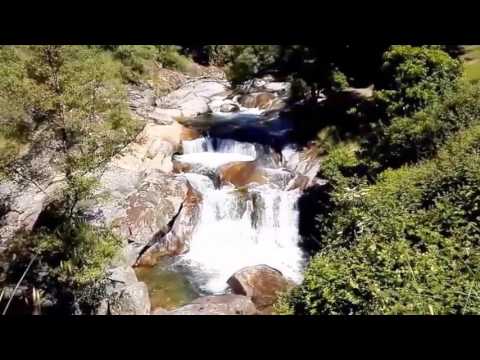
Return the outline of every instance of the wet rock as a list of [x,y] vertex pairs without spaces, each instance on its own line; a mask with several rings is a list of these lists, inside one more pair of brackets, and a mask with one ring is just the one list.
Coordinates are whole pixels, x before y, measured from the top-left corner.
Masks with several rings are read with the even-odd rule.
[[301,191],[303,191],[309,186],[310,182],[310,178],[306,176],[300,174],[296,174],[296,176],[292,179],[291,179],[286,188],[287,191],[298,189]]
[[197,139],[203,136],[202,135],[199,131],[198,131],[192,128],[190,128],[183,126],[181,131],[181,135],[180,136],[182,141],[188,141]]
[[[298,176],[296,181],[296,185],[292,183],[291,186],[296,186],[304,189],[311,186],[315,183],[317,175],[320,169],[321,164],[318,156],[316,148],[308,148],[301,151],[289,153],[286,157],[284,165],[288,170],[302,176]],[[308,182],[305,183],[305,178],[308,178]]]
[[267,179],[263,171],[257,167],[256,163],[252,161],[248,162],[234,162],[223,165],[217,170],[217,175],[220,183],[225,184],[229,183],[237,187],[242,187],[252,183],[262,184],[266,183]]
[[257,313],[254,303],[246,296],[227,294],[229,295],[206,296],[198,299],[189,304],[172,311],[168,311],[157,310],[154,315],[254,315]]
[[175,160],[173,160],[173,172],[176,173],[192,172],[192,165],[187,163],[183,163],[179,161]]
[[154,266],[163,256],[170,256],[179,255],[188,251],[191,238],[194,229],[198,221],[200,208],[201,195],[191,187],[189,187],[188,193],[180,211],[174,222],[170,231],[163,237],[144,252],[139,259],[136,266]]
[[238,112],[240,109],[238,105],[234,103],[225,103],[220,106],[220,111],[225,113]]
[[264,90],[271,92],[275,92],[281,94],[281,95],[285,95],[289,93],[291,86],[291,84],[287,82],[270,82],[268,83],[267,83],[263,86]]
[[281,169],[263,169],[264,176],[267,180],[267,183],[274,185],[281,189],[286,189],[289,183],[293,178],[294,174],[289,171],[288,171]]
[[244,268],[238,271],[229,278],[227,282],[234,294],[243,295],[249,297],[255,305],[258,310],[264,313],[269,313],[278,296],[281,292],[285,291],[294,286],[294,284],[283,276],[281,272],[266,265],[258,265]]
[[255,93],[241,96],[238,100],[241,105],[247,108],[253,108],[268,109],[272,105],[273,101],[276,97],[274,94],[269,93],[265,92],[266,93]]

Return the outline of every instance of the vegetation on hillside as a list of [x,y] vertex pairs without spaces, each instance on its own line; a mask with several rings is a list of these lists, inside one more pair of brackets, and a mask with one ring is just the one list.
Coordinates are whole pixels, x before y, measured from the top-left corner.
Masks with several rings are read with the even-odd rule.
[[[87,225],[82,209],[83,203],[93,198],[97,184],[95,174],[139,132],[141,124],[131,117],[126,99],[125,86],[150,81],[160,67],[187,73],[194,71],[193,60],[224,68],[235,86],[251,78],[269,73],[292,82],[291,115],[296,125],[296,140],[302,144],[313,139],[323,157],[319,176],[328,180],[328,184],[310,189],[302,196],[300,207],[306,228],[302,228],[303,243],[312,256],[302,284],[282,296],[275,309],[280,314],[478,314],[480,310],[480,191],[480,85],[477,80],[478,47],[424,45],[369,46],[340,45],[222,45],[176,46],[172,45],[0,46],[0,172],[2,180],[36,182],[37,173],[29,161],[49,149],[56,153],[54,170],[62,176],[64,185],[42,214],[32,232],[19,234],[3,254],[9,265],[5,275],[7,284],[14,284],[33,259],[32,267],[24,282],[41,291],[58,308],[70,314],[77,305],[86,313],[93,312],[104,291],[105,270],[118,250],[121,241],[108,229]],[[372,96],[352,96],[352,87],[372,89]],[[327,101],[317,102],[321,94],[327,95]]]
[[27,181],[41,187],[41,181],[35,173],[46,169],[32,169],[31,159],[41,155],[48,149],[56,154],[52,170],[62,176],[64,184],[44,213],[44,219],[39,219],[33,232],[28,234],[20,234],[3,255],[9,263],[6,281],[17,281],[19,272],[35,256],[36,261],[26,281],[60,300],[68,294],[72,297],[77,290],[96,286],[104,275],[105,268],[115,254],[115,246],[118,242],[108,229],[95,229],[85,224],[82,215],[81,203],[92,198],[97,183],[94,172],[102,167],[108,159],[121,150],[140,130],[140,124],[130,116],[121,79],[121,66],[106,51],[84,46],[65,46],[48,45],[44,46],[14,47],[7,46],[0,49],[4,61],[0,63],[0,71],[8,75],[0,83],[0,97],[7,105],[1,107],[1,132],[3,137],[12,143],[25,144],[28,150],[24,153],[12,151],[1,155],[2,166],[0,170],[4,178],[14,181]]
[[306,271],[303,283],[280,300],[275,307],[279,314],[479,314],[480,304],[478,280],[480,227],[479,206],[480,167],[478,147],[480,139],[480,87],[463,82],[460,63],[437,47],[394,46],[383,55],[384,63],[381,68],[381,86],[376,93],[377,108],[370,120],[372,131],[361,143],[361,149],[341,143],[331,149],[323,163],[320,176],[329,180],[329,185],[309,195],[325,205],[316,207],[315,228],[308,240],[315,254]]

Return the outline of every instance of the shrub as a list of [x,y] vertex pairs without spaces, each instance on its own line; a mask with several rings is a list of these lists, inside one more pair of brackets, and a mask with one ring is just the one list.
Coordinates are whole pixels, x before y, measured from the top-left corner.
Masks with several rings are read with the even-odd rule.
[[219,66],[223,66],[227,67],[227,77],[234,83],[238,83],[242,82],[273,65],[277,59],[279,52],[279,47],[275,45],[208,45],[206,48],[209,59],[209,63]]
[[122,75],[125,80],[131,82],[137,82],[141,80],[144,74],[146,74],[148,69],[149,63],[154,60],[157,54],[157,49],[152,45],[119,45],[113,52],[115,58],[121,61],[123,65],[122,71]]
[[276,307],[279,313],[313,314],[475,314],[480,312],[480,285],[477,274],[480,270],[480,174],[480,126],[476,125],[455,135],[442,149],[435,158],[415,166],[409,166],[385,171],[374,185],[360,185],[357,189],[335,190],[337,205],[327,221],[318,225],[325,228],[321,237],[322,248],[309,265],[302,285],[283,297]]
[[349,83],[346,75],[342,72],[337,69],[332,71],[331,76],[331,86],[333,91],[340,91],[344,90],[349,87]]
[[187,72],[189,70],[189,66],[193,63],[190,59],[180,53],[180,49],[178,46],[170,45],[159,45],[158,48],[158,52],[157,59],[164,67],[176,70],[183,72]]
[[396,117],[381,131],[379,143],[375,146],[371,143],[367,143],[367,150],[371,153],[370,157],[381,163],[385,167],[396,167],[433,156],[438,149],[450,135],[480,120],[480,85],[462,84],[452,91],[447,91],[441,101],[408,117]]
[[407,116],[433,103],[447,91],[462,74],[461,62],[452,58],[438,47],[419,47],[403,46],[393,46],[384,55],[384,62],[382,68],[383,75],[379,85],[382,90],[376,92],[377,101],[384,110],[387,117],[400,116]]

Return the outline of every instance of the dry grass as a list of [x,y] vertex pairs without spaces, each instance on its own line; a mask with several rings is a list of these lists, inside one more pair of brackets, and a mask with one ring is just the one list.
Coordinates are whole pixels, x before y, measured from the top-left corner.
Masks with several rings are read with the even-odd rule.
[[468,80],[473,81],[480,81],[480,45],[468,45],[464,47],[467,52],[461,57],[464,63],[465,75]]

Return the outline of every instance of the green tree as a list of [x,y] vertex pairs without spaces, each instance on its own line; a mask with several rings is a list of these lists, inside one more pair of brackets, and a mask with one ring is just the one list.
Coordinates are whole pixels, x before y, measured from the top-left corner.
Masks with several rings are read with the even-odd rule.
[[384,108],[387,117],[400,116],[407,116],[432,104],[442,97],[444,93],[453,86],[462,73],[462,67],[460,61],[454,59],[438,47],[432,46],[415,47],[403,46],[393,46],[383,55],[382,77],[380,85],[381,90],[376,93],[379,104]]
[[289,314],[478,314],[480,310],[480,288],[477,274],[480,268],[480,246],[479,198],[480,172],[478,147],[480,143],[480,126],[474,122],[472,126],[464,128],[451,137],[433,159],[418,164],[382,172],[374,185],[346,177],[345,169],[357,164],[345,148],[332,153],[333,158],[325,162],[324,171],[336,187],[329,193],[329,210],[319,214],[317,240],[321,248],[308,265],[302,285],[283,297],[276,306],[278,313]]
[[[39,257],[37,270],[47,267],[50,279],[49,285],[56,284],[56,290],[69,291],[78,290],[97,283],[103,275],[103,270],[114,254],[118,240],[106,229],[96,229],[84,223],[80,203],[93,197],[97,182],[95,173],[114,155],[120,151],[140,130],[140,123],[130,116],[120,75],[120,63],[116,62],[109,53],[95,47],[46,45],[6,49],[15,59],[14,64],[9,60],[2,62],[0,69],[14,66],[15,73],[11,80],[2,82],[0,90],[7,100],[15,105],[15,112],[7,108],[1,109],[10,119],[30,117],[39,129],[33,128],[29,136],[29,156],[35,156],[37,151],[52,151],[56,153],[54,168],[63,176],[64,184],[60,192],[39,221],[33,234],[18,237],[17,242],[23,246],[12,245],[8,254],[15,253],[17,261],[23,264],[35,254]],[[30,165],[17,156],[4,163],[2,171],[7,176],[25,173]],[[11,270],[15,271],[16,265],[12,263]]]

